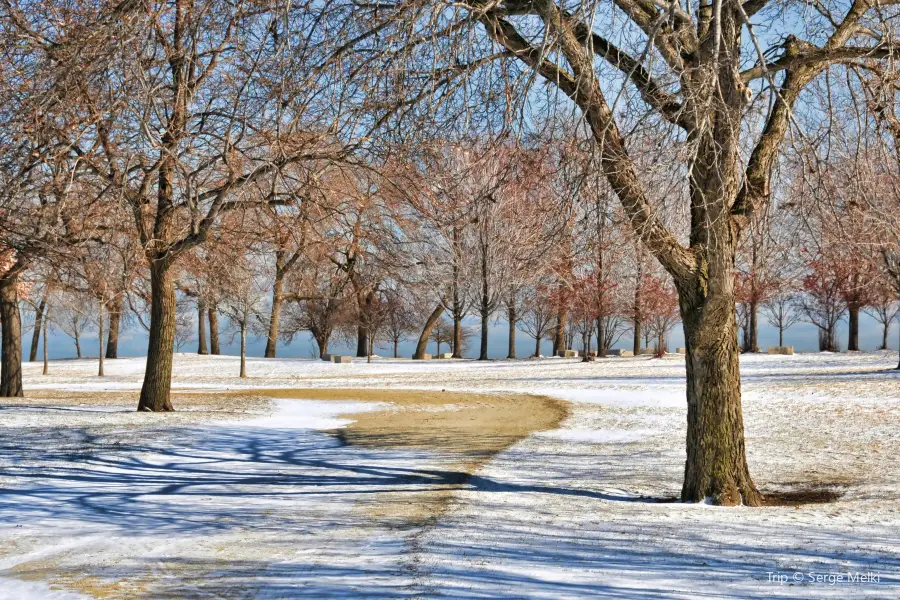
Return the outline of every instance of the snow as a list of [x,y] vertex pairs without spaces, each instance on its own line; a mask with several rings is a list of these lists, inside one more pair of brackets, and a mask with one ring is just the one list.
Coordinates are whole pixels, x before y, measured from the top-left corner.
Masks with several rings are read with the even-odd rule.
[[381,410],[387,407],[389,403],[335,402],[327,402],[311,400],[296,399],[292,400],[276,399],[274,414],[256,419],[245,421],[241,424],[246,427],[276,428],[283,429],[302,429],[323,430],[338,429],[352,423],[352,419],[339,419],[337,415],[347,415],[356,413]]
[[[559,430],[536,433],[494,457],[458,489],[449,458],[437,452],[350,447],[327,431],[345,426],[357,412],[383,409],[386,404],[277,399],[267,411],[227,416],[195,409],[170,415],[137,414],[130,403],[62,403],[60,393],[23,403],[0,402],[0,598],[408,598],[887,598],[900,596],[900,382],[894,353],[742,356],[743,401],[748,457],[755,482],[764,490],[832,489],[843,495],[834,503],[756,508],[677,503],[684,463],[685,410],[683,358],[612,358],[585,364],[576,359],[475,362],[377,359],[344,365],[301,359],[249,359],[250,380],[239,380],[237,358],[177,355],[173,380],[177,388],[200,390],[315,387],[528,392],[553,396],[571,402],[571,414]],[[26,390],[115,391],[140,388],[144,358],[106,361],[107,378],[95,377],[96,361],[53,361],[48,376],[40,376],[40,365],[25,364]],[[411,504],[419,493],[452,489],[449,508],[432,521],[414,522],[384,508]],[[848,573],[876,573],[878,581],[837,581]]]

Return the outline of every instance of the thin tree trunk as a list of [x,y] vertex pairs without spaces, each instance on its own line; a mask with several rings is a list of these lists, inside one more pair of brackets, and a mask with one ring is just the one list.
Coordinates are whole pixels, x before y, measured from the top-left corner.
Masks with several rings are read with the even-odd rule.
[[633,322],[633,328],[634,332],[633,341],[633,354],[636,356],[640,354],[641,350],[642,333],[641,330],[642,324],[640,319],[635,318]]
[[170,399],[171,377],[173,364],[176,306],[175,288],[169,265],[162,260],[156,260],[150,265],[151,285],[151,312],[146,369],[138,406],[139,411],[161,412],[174,410]]
[[517,314],[515,306],[511,304],[508,308],[508,322],[509,326],[508,345],[508,359],[516,359],[516,334]]
[[369,342],[369,345],[367,353],[367,363],[371,363],[372,353],[373,355],[374,350],[373,345],[374,347],[374,335],[369,338],[368,344]]
[[210,353],[213,355],[220,355],[220,347],[217,314],[217,308],[215,303],[210,303],[210,307],[208,313],[208,319],[210,331]]
[[283,300],[284,260],[284,251],[280,250],[276,252],[276,267],[272,295],[272,305],[266,345],[264,355],[265,358],[275,358],[277,350],[277,340],[280,324],[280,316]]
[[481,326],[480,345],[479,360],[488,360],[488,340],[489,318],[486,307],[482,306],[480,311],[481,317]]
[[784,329],[783,327],[779,327],[779,347],[783,347],[784,345]]
[[441,316],[444,311],[443,303],[439,302],[435,309],[429,316],[423,328],[423,330],[419,338],[415,352],[412,358],[418,360],[423,359],[426,352],[428,341],[432,330],[435,324]]
[[461,318],[459,318],[454,314],[453,343],[453,358],[462,358],[462,331]]
[[18,276],[12,276],[0,280],[0,328],[2,332],[0,342],[0,397],[23,397],[22,372],[21,323],[18,301]]
[[706,298],[703,291],[680,291],[680,303],[685,335],[688,409],[687,426],[687,456],[682,494],[682,501],[699,502],[709,497],[714,504],[733,505],[742,503],[755,506],[761,505],[761,497],[750,476],[746,460],[742,414],[739,357],[732,285],[720,281],[709,284],[731,289],[731,295],[725,290],[710,290]]
[[43,368],[42,375],[49,375],[49,357],[47,341],[47,337],[48,323],[49,319],[44,318],[42,325],[42,333],[43,341],[42,345],[43,353]]
[[80,344],[80,338],[79,333],[77,327],[74,330],[74,342],[76,349],[76,354],[78,359],[82,359],[82,354]]
[[245,316],[241,322],[240,337],[240,378],[247,378],[246,365],[246,332],[247,328],[246,321],[247,317]]
[[393,341],[393,358],[398,358],[398,340],[395,338]]
[[890,325],[890,321],[885,321],[883,328],[883,338],[881,348],[883,350],[889,350],[888,342]]
[[101,300],[99,303],[98,336],[99,350],[98,357],[99,355],[98,376],[104,376],[104,360],[105,356],[104,351],[104,304]]
[[848,305],[849,333],[847,351],[859,351],[859,320],[860,306],[854,302]]
[[207,355],[208,353],[206,331],[206,315],[208,311],[206,303],[201,296],[198,300],[198,355]]
[[749,314],[749,352],[754,353],[759,353],[758,338],[758,304],[755,300],[750,302],[748,306]]
[[536,336],[535,337],[535,356],[536,358],[540,356],[541,348],[541,337],[543,336],[538,335]]
[[118,295],[107,308],[109,323],[108,337],[106,347],[105,358],[110,359],[116,359],[118,352],[118,345],[123,299],[121,295]]
[[42,323],[46,309],[47,295],[47,291],[45,289],[36,311],[31,345],[29,355],[29,362],[35,362],[37,359],[37,352],[42,329]]

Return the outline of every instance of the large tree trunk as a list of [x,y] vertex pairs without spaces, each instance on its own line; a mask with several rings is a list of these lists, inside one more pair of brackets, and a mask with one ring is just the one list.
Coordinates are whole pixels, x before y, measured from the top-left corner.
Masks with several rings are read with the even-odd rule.
[[368,344],[368,332],[366,327],[361,325],[357,327],[357,344],[356,357],[365,357],[366,355]]
[[395,338],[393,341],[393,358],[398,358],[398,348],[399,340]]
[[602,317],[597,317],[597,324],[598,340],[597,344],[598,348],[598,357],[603,358],[607,357],[606,337],[606,333]]
[[848,343],[847,350],[850,351],[859,351],[859,320],[860,306],[856,303],[848,303],[849,327]]
[[536,336],[535,337],[535,357],[537,357],[541,356],[541,337],[543,336],[538,335]]
[[117,359],[119,335],[122,312],[123,298],[119,294],[107,307],[109,328],[105,354],[105,358],[110,359]]
[[461,318],[454,313],[453,332],[453,342],[452,344],[453,358],[462,358],[462,329]]
[[36,311],[34,325],[30,349],[29,356],[29,362],[36,362],[38,347],[42,330],[42,323],[46,309],[47,297],[47,291],[45,290]]
[[566,342],[565,331],[567,324],[567,311],[561,310],[557,313],[556,326],[554,333],[553,346],[552,352],[554,357],[562,350],[566,350]]
[[198,301],[198,355],[207,355],[208,353],[206,333],[206,315],[208,311],[205,301],[200,297]]
[[419,338],[415,352],[412,358],[418,360],[423,359],[427,348],[427,344],[433,328],[435,324],[441,316],[444,311],[443,303],[439,302],[435,309],[429,316],[423,328],[423,330]]
[[151,312],[146,369],[138,406],[138,411],[150,411],[157,412],[174,410],[170,400],[171,374],[172,374],[176,318],[176,300],[174,284],[168,263],[158,259],[151,263],[150,269],[151,281]]
[[[734,505],[742,503],[755,506],[761,504],[761,498],[751,478],[746,460],[742,414],[738,347],[733,296],[724,300],[710,296],[704,299],[699,292],[679,290],[686,349],[687,395],[688,405],[687,456],[682,494],[682,501],[697,502],[710,498],[714,504]],[[728,295],[723,289],[717,295]]]
[[217,308],[215,303],[210,303],[210,306],[208,314],[208,319],[210,331],[210,353],[213,355],[220,355],[220,346],[217,313]]
[[18,301],[18,276],[13,276],[0,279],[0,328],[2,332],[0,342],[0,397],[23,397],[22,368],[21,322]]
[[508,308],[508,322],[509,326],[508,345],[508,359],[516,359],[516,350],[515,346],[516,342],[516,331],[517,315],[515,305],[510,305]]

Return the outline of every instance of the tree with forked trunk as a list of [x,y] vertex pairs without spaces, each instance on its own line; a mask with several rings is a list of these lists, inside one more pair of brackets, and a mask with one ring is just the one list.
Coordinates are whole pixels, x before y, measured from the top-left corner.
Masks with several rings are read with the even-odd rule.
[[[503,0],[491,3],[471,1],[449,7],[437,3],[403,4],[401,33],[410,32],[409,48],[416,49],[423,39],[440,39],[439,47],[465,48],[465,57],[504,62],[497,103],[518,102],[507,114],[527,103],[535,74],[578,109],[595,143],[602,170],[640,241],[671,275],[678,293],[687,353],[687,455],[682,500],[757,505],[763,503],[747,466],[741,403],[739,362],[735,315],[735,254],[752,215],[769,196],[771,173],[805,87],[834,64],[880,60],[893,56],[894,40],[864,34],[889,19],[877,4],[854,0],[845,14],[834,14],[824,7],[810,19],[784,19],[780,36],[756,37],[753,22],[774,23],[773,15],[784,10],[804,10],[806,5],[765,1],[701,0],[695,3],[615,1],[613,10],[599,3],[563,4],[550,0],[537,1]],[[655,143],[682,145],[689,226],[682,237],[665,223],[636,165],[630,131],[653,136]],[[630,126],[649,119],[659,126],[653,129]],[[750,111],[756,90],[763,98]]]

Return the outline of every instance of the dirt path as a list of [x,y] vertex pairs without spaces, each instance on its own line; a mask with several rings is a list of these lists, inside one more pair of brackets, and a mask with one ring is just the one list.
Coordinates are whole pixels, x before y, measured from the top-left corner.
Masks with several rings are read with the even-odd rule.
[[[431,391],[359,389],[259,389],[235,391],[175,391],[182,411],[149,417],[135,412],[97,413],[81,409],[132,406],[134,392],[80,393],[44,391],[10,404],[48,413],[53,423],[47,434],[64,436],[86,426],[95,442],[76,441],[80,461],[95,461],[94,452],[108,453],[111,435],[127,446],[127,435],[140,439],[162,425],[173,427],[170,431],[175,436],[179,428],[210,424],[239,425],[239,421],[266,412],[269,398],[373,402],[385,403],[383,409],[346,415],[352,423],[328,433],[350,446],[382,450],[424,450],[438,467],[425,468],[411,460],[407,485],[398,480],[351,509],[359,517],[348,521],[360,524],[344,532],[353,540],[388,532],[405,547],[399,565],[411,584],[397,595],[420,596],[422,575],[419,571],[422,537],[454,503],[454,491],[465,487],[470,477],[498,453],[536,432],[557,428],[568,414],[568,404],[552,398],[525,394],[485,394]],[[158,561],[150,568],[139,560],[138,549],[99,546],[87,554],[82,548],[51,550],[8,569],[9,574],[19,579],[48,583],[57,589],[72,590],[93,598],[126,598],[195,597],[215,590],[216,582],[253,556],[253,546],[267,547],[272,554],[259,563],[262,571],[297,552],[291,548],[294,531],[308,525],[302,520],[291,526],[291,517],[282,512],[272,514],[260,538],[245,527],[235,530],[243,545],[234,547],[218,543],[214,554],[210,554],[214,539],[197,540],[191,561]],[[249,598],[256,593],[255,577],[240,576],[228,584],[227,592]],[[322,519],[329,521],[328,503],[322,505]],[[273,477],[272,473],[259,472],[260,478]],[[261,453],[280,449],[262,447]],[[65,458],[58,468],[69,468]],[[25,546],[17,554],[29,554]]]

